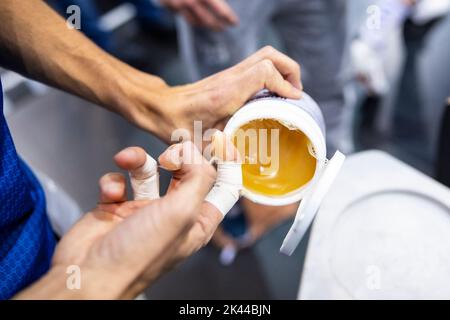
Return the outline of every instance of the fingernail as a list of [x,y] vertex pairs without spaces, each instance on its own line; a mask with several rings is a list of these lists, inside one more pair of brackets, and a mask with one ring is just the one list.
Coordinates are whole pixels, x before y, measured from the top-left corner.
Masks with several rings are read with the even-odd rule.
[[116,157],[121,158],[123,155],[128,153],[129,151],[128,147],[127,149],[122,150],[115,155],[114,157]]
[[117,183],[112,182],[110,183],[104,187],[104,191],[107,193],[117,193],[121,191],[121,186]]

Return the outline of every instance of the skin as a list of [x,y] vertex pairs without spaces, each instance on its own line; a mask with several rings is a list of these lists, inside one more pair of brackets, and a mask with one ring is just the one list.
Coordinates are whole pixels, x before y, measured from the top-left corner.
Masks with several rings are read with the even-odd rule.
[[[231,115],[259,90],[266,88],[282,96],[295,99],[301,97],[300,67],[296,62],[271,47],[265,47],[235,66],[198,82],[181,86],[170,87],[158,77],[139,71],[107,54],[78,31],[68,28],[64,20],[41,0],[1,0],[0,5],[0,65],[29,77],[80,97],[119,114],[137,126],[168,142],[173,131],[180,128],[191,130],[194,120],[201,120],[204,128],[222,128],[225,121]],[[100,180],[100,202],[97,208],[88,213],[62,240],[56,251],[51,270],[42,279],[20,294],[17,298],[129,298],[134,296],[170,267],[202,246],[208,241],[221,219],[216,209],[202,201],[215,181],[215,170],[205,161],[200,165],[172,163],[163,156],[160,160],[174,175],[173,185],[166,197],[150,202],[124,201],[125,179],[117,174],[108,175]],[[78,264],[82,271],[82,290],[67,290],[65,285],[67,265]],[[115,159],[119,167],[126,169],[139,164],[140,152],[134,148],[136,160],[126,152]],[[182,147],[176,145],[170,149],[172,154]],[[220,1],[215,1],[216,11]]]
[[224,30],[226,27],[236,25],[239,21],[237,15],[227,3],[226,1],[222,0],[160,0],[161,4],[176,12],[180,13],[188,22],[195,26],[209,28],[218,31]]
[[231,115],[259,90],[266,88],[282,96],[298,99],[301,95],[300,67],[296,62],[271,47],[265,47],[237,65],[224,71],[195,83],[173,87],[169,86],[160,78],[137,70],[107,54],[78,31],[67,27],[65,21],[43,2],[38,0],[19,1],[13,0],[1,0],[0,5],[0,19],[2,26],[0,33],[0,64],[6,68],[71,93],[120,114],[134,124],[154,134],[166,142],[170,142],[171,133],[178,128],[192,129],[194,120],[201,120],[204,128],[222,128],[224,122]]
[[[238,18],[236,14],[226,2],[222,0],[160,0],[161,3],[170,9],[181,14],[191,25],[199,27],[205,27],[217,31],[222,31],[226,28],[238,24]],[[254,203],[247,199],[241,199],[241,203],[249,225],[249,233],[250,237],[249,241],[245,243],[245,247],[252,245],[265,234],[284,221],[294,216],[298,207],[298,203],[286,206],[278,207],[265,206]],[[213,242],[219,247],[223,247],[231,245],[238,249],[242,249],[242,243],[236,242],[233,238],[229,236],[219,227],[213,238]],[[294,76],[290,79],[295,83]],[[265,49],[271,50],[269,47]]]
[[[213,205],[203,200],[215,181],[216,171],[191,142],[171,146],[159,158],[160,165],[172,173],[173,177],[166,195],[158,200],[127,201],[126,179],[121,173],[108,173],[99,180],[100,193],[98,206],[83,217],[61,240],[57,246],[50,271],[40,280],[30,287],[17,295],[16,299],[125,299],[135,297],[163,274],[208,243],[223,217]],[[144,165],[146,154],[142,148],[130,147],[117,154],[114,159],[120,169],[131,170]],[[77,290],[66,289],[67,266],[78,265],[81,271],[81,289]],[[187,164],[183,159],[200,159],[193,164]],[[237,160],[230,156],[227,160]]]

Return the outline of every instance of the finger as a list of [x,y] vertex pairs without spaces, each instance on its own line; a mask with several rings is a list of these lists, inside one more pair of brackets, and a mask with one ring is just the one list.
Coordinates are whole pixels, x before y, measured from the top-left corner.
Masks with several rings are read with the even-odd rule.
[[301,91],[291,83],[283,77],[283,76],[275,66],[272,60],[267,59],[263,60],[255,66],[256,71],[255,72],[257,76],[264,80],[263,86],[270,91],[287,98],[297,99],[301,98]]
[[212,137],[211,141],[212,147],[212,153],[213,157],[217,159],[222,161],[235,162],[241,162],[241,157],[237,149],[232,142],[231,138],[224,133],[220,131],[216,131]]
[[131,185],[132,187],[135,200],[153,200],[159,198],[159,176],[156,161],[141,148],[137,147],[130,147],[119,152],[114,158],[117,165],[122,168],[129,171]]
[[207,5],[208,5],[213,12],[224,21],[228,23],[228,24],[235,25],[239,22],[239,20],[237,16],[233,10],[225,1],[221,0],[206,0]]
[[195,144],[190,141],[186,141],[188,142],[178,143],[171,146],[164,152],[159,156],[158,160],[161,167],[169,171],[171,171],[175,178],[180,179],[185,175],[192,171],[201,170],[202,166],[210,164],[203,156],[200,152]]
[[200,24],[200,23],[197,18],[190,10],[186,9],[182,9],[181,11],[180,9],[180,13],[187,21],[187,22],[193,26],[199,26]]
[[169,171],[176,171],[180,169],[181,169],[182,163],[181,158],[182,148],[183,148],[181,143],[176,143],[178,144],[174,144],[169,147],[159,156],[158,161],[159,162],[161,167]]
[[199,2],[194,2],[192,5],[187,8],[198,21],[204,26],[210,28],[214,30],[219,31],[223,30],[225,26],[220,19],[213,14],[208,8],[208,7],[203,4]]
[[[169,206],[174,213],[173,216],[181,221],[185,221],[190,214],[197,218],[202,211],[202,205],[207,193],[211,190],[216,178],[216,171],[212,165],[205,159],[197,148],[193,142],[190,141],[175,145],[165,152],[160,157],[160,162],[166,166],[176,164],[171,167],[175,169],[172,172],[173,178],[176,182],[176,186],[171,189],[162,200],[165,206]],[[174,156],[168,156],[171,152]],[[174,162],[171,162],[177,157]]]
[[127,197],[126,192],[126,179],[122,174],[118,173],[108,173],[101,177],[99,181],[100,194],[99,198],[100,204],[107,204],[121,202],[126,201]]
[[207,196],[205,201],[209,203],[219,212],[223,215],[224,217],[239,199],[241,188],[242,190],[242,173],[239,153],[234,146],[231,140],[224,133],[217,131],[213,137],[213,151],[214,157],[219,159],[217,170],[217,179],[214,186]]
[[114,160],[118,167],[125,170],[129,171],[134,170],[144,165],[146,158],[146,151],[139,147],[130,147],[121,151],[114,156]]
[[234,85],[243,88],[245,85],[248,89],[249,98],[263,88],[265,88],[283,97],[295,99],[301,98],[301,91],[295,87],[289,82],[283,78],[283,77],[276,68],[271,60],[267,59],[261,61],[245,71],[241,76],[241,78]]
[[295,61],[286,55],[282,53],[270,46],[266,46],[237,65],[240,70],[244,70],[266,59],[270,60],[282,76],[297,89],[304,90],[301,82],[301,70],[299,64]]
[[[118,238],[122,240],[116,246],[125,248],[124,251],[128,253],[124,259],[130,268],[138,270],[151,269],[156,270],[156,276],[167,265],[180,258],[189,255],[202,241],[196,238],[194,242],[187,242],[186,237],[202,211],[203,200],[215,181],[215,169],[201,155],[199,151],[192,142],[185,142],[181,151],[181,165],[177,165],[177,170],[172,173],[178,180],[178,185],[164,197],[150,203],[123,221],[109,236],[111,242]],[[204,225],[216,225],[220,217],[208,217],[210,222],[205,220]],[[159,241],[148,241],[149,235]],[[180,248],[186,248],[182,252]]]
[[[182,148],[182,143],[171,145],[171,146],[159,156],[158,160],[160,167],[170,172],[175,172],[181,169],[182,164],[181,160]],[[167,193],[170,193],[177,185],[179,180],[176,178],[172,178],[167,189]]]
[[[208,202],[204,201],[202,205],[195,223],[189,231],[185,242],[180,248],[180,252],[184,252],[188,255],[205,245],[211,238],[217,227],[223,219],[223,213],[215,206]],[[182,177],[189,174],[189,168],[183,168],[183,166],[189,166],[185,163],[193,163],[192,159],[186,158],[186,153],[191,152],[192,149],[183,148],[183,144],[175,144],[168,148],[159,158],[160,165],[170,171],[174,172],[174,178],[171,183],[168,194],[173,195],[173,189],[175,189],[181,184]],[[216,142],[216,150],[222,149],[222,147],[230,149],[228,142],[224,141],[225,136],[222,132],[217,132],[213,138]],[[227,159],[232,160],[239,157],[233,146],[232,152],[223,151]],[[203,165],[207,165],[210,171],[212,167],[203,159]],[[193,190],[189,190],[192,191],[186,196],[191,197]],[[178,203],[184,199],[177,198]],[[187,143],[187,146],[194,145],[191,143]],[[180,192],[177,193],[183,197]],[[230,139],[230,144],[232,144]]]
[[203,184],[201,188],[201,194],[206,195],[215,179],[216,175],[214,168],[203,156],[195,145],[195,144],[190,141],[173,145],[160,155],[159,160],[161,167],[171,172],[173,176],[172,181],[176,183],[177,188],[180,181],[188,181],[192,182],[199,179],[198,183]]

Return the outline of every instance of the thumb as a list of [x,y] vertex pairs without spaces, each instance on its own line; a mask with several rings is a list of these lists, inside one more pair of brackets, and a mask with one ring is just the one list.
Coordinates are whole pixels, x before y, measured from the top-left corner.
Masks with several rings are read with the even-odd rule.
[[239,199],[243,183],[242,181],[241,158],[237,149],[236,149],[231,141],[224,133],[217,131],[213,137],[213,147],[214,157],[218,159],[217,174],[217,181],[205,200],[219,211],[224,217],[229,211]]
[[169,190],[168,195],[172,194],[173,192],[182,197],[185,191],[192,199],[192,195],[195,194],[195,199],[199,199],[203,200],[211,188],[216,178],[216,173],[214,168],[202,155],[196,146],[190,141],[173,145],[160,155],[159,160],[161,167],[171,172],[173,176],[171,186]]

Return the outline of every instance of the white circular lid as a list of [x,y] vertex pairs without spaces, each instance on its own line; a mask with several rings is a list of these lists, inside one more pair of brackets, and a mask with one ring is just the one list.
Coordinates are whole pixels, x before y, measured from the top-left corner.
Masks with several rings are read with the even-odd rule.
[[300,242],[314,218],[325,196],[338,174],[345,160],[345,156],[337,150],[335,154],[328,162],[321,175],[309,189],[307,194],[302,200],[297,211],[295,219],[287,235],[286,236],[280,249],[280,252],[290,256],[294,251]]

